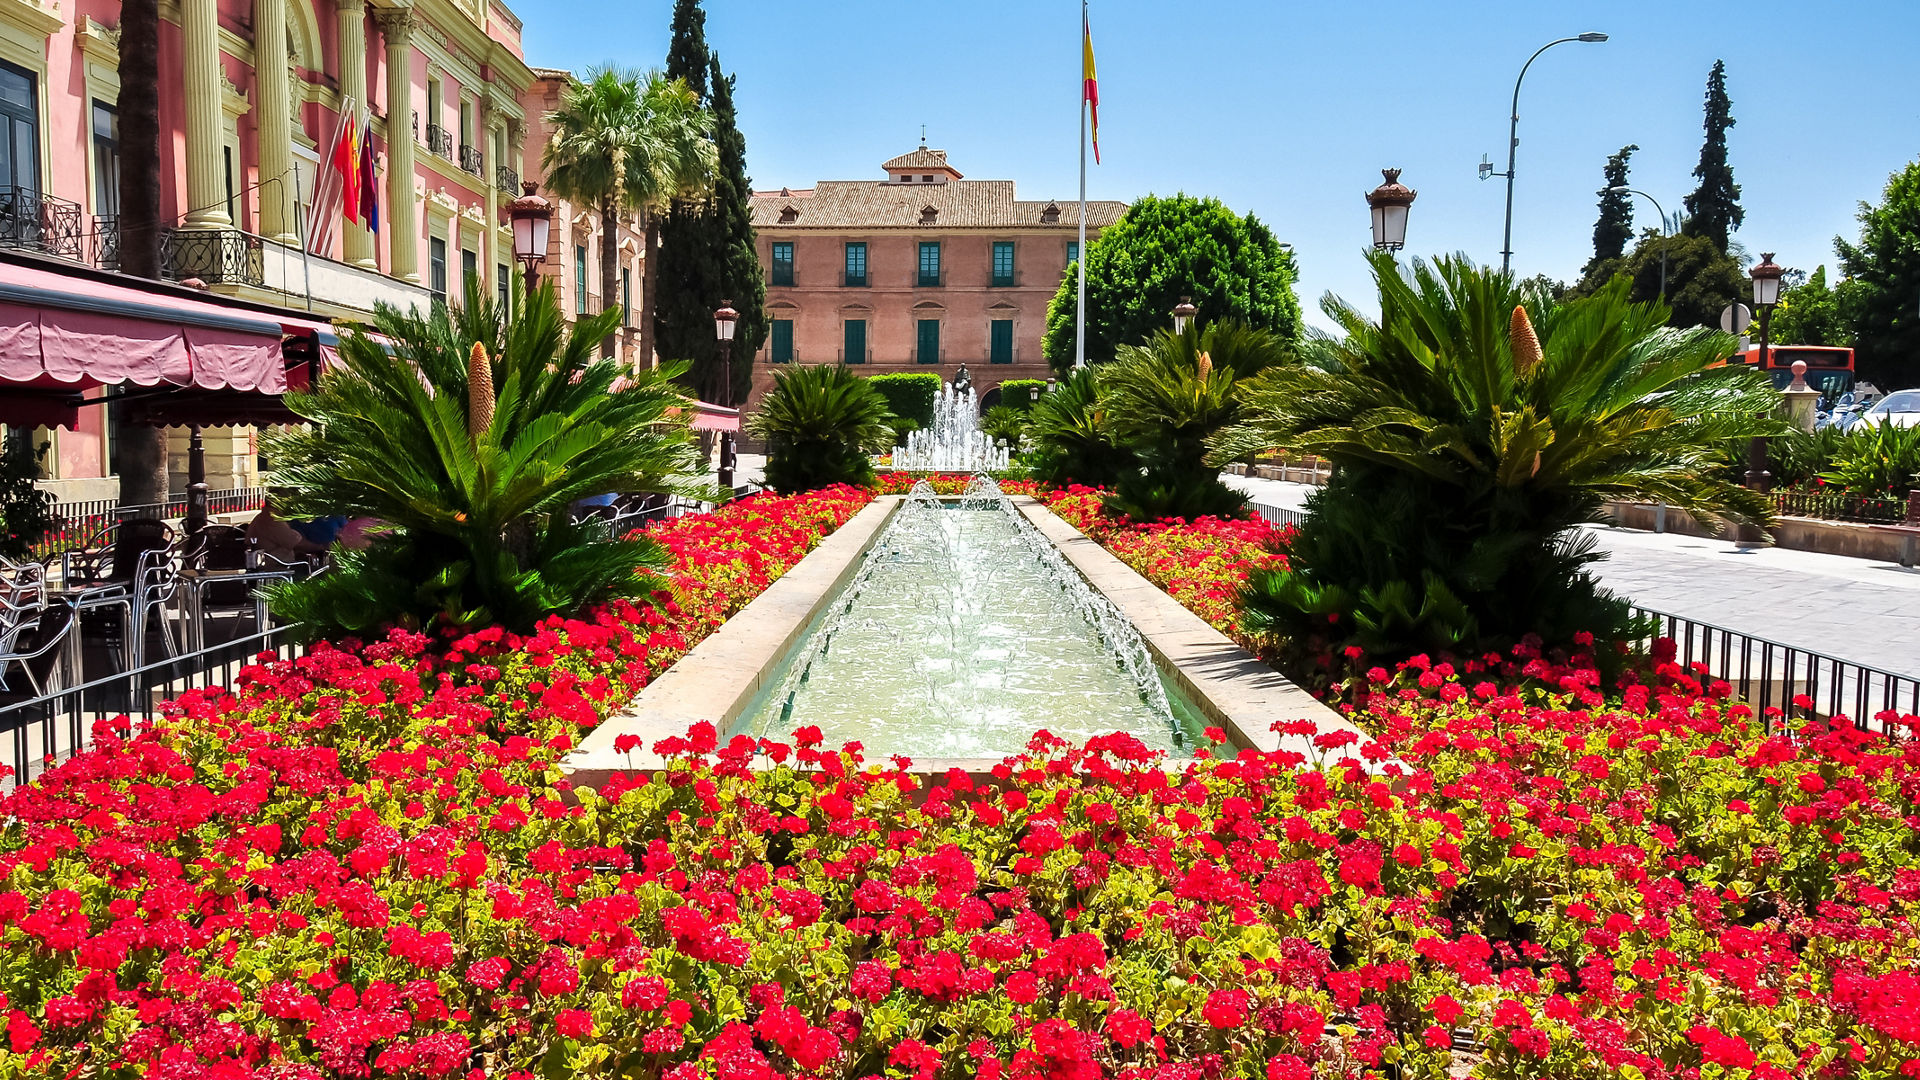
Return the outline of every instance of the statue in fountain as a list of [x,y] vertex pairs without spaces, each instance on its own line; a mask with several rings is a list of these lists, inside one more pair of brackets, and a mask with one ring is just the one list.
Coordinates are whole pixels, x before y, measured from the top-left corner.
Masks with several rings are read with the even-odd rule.
[[971,376],[964,362],[959,367],[952,381],[952,387],[956,394],[964,394],[972,388]]

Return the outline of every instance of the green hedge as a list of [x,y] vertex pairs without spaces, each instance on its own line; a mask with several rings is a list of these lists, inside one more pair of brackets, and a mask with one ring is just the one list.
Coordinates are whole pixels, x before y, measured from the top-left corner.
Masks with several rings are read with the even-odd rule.
[[931,373],[894,373],[869,377],[869,383],[887,399],[889,411],[901,418],[914,421],[920,429],[932,426],[936,398],[942,381],[939,375]]
[[1000,403],[1026,412],[1045,390],[1046,381],[1036,379],[1016,379],[1002,382],[998,385],[1001,392]]

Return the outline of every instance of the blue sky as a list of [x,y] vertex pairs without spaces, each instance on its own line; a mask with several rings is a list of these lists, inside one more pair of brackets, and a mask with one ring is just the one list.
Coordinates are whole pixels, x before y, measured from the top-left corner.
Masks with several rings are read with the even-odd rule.
[[[1148,192],[1208,194],[1259,216],[1297,250],[1302,301],[1317,322],[1317,299],[1328,290],[1364,303],[1372,291],[1359,251],[1370,241],[1364,195],[1392,165],[1417,192],[1407,248],[1417,254],[1462,251],[1482,262],[1499,261],[1504,181],[1475,177],[1483,152],[1503,168],[1509,99],[1519,67],[1539,44],[1590,29],[1609,33],[1608,43],[1558,45],[1534,63],[1521,94],[1514,269],[1572,280],[1588,255],[1604,158],[1626,143],[1638,143],[1631,180],[1675,212],[1695,183],[1706,76],[1715,58],[1725,58],[1735,119],[1729,152],[1747,216],[1735,239],[1792,267],[1834,266],[1833,236],[1854,236],[1856,203],[1878,198],[1889,173],[1920,154],[1920,97],[1911,78],[1911,49],[1920,38],[1920,0],[1865,0],[1729,3],[1559,0],[1202,0],[1186,3],[1094,0],[1091,15],[1101,78],[1103,165],[1089,167],[1089,197],[1128,200]],[[917,144],[920,128],[968,178],[1014,178],[1022,198],[1072,199],[1077,193],[1078,5],[1070,0],[968,0],[964,2],[708,0],[707,40],[738,79],[737,101],[756,187],[806,186],[818,179],[879,178],[878,163]],[[672,0],[517,0],[530,64],[580,69],[609,60],[636,67],[659,66],[665,54]],[[1652,207],[1636,198],[1636,225],[1654,224]]]

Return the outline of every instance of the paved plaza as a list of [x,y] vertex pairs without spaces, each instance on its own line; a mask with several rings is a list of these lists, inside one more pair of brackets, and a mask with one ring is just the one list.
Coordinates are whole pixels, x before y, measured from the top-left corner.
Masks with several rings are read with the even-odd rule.
[[[1920,676],[1920,571],[1889,562],[1772,548],[1742,548],[1730,542],[1601,526],[1589,526],[1610,557],[1596,565],[1597,576],[1609,587],[1646,607],[1911,676]],[[1251,494],[1256,507],[1300,511],[1311,489],[1309,485],[1226,475],[1224,481]]]

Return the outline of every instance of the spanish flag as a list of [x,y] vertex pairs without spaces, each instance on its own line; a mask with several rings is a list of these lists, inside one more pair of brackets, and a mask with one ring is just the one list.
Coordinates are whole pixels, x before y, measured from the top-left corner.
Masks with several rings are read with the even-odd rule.
[[1092,142],[1096,164],[1100,161],[1098,141],[1098,91],[1095,59],[1086,12],[1083,5],[1083,99],[1088,106],[1091,122]]

